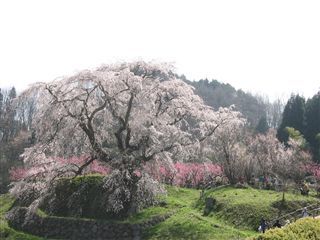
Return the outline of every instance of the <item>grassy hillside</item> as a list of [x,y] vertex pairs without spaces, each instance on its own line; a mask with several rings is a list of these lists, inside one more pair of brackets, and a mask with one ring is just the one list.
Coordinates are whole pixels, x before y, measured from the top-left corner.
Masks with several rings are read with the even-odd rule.
[[[166,199],[166,203],[160,206],[148,208],[137,214],[129,218],[122,220],[121,222],[135,223],[144,221],[155,215],[161,215],[170,212],[175,212],[169,219],[149,229],[144,235],[144,239],[218,239],[222,240],[231,239],[244,239],[248,237],[258,237],[256,230],[261,217],[270,218],[277,216],[278,212],[279,202],[282,196],[280,192],[252,189],[238,189],[230,187],[207,191],[205,197],[211,196],[216,199],[217,203],[213,211],[207,216],[203,216],[204,204],[204,200],[199,200],[200,190],[188,189],[167,186],[168,194]],[[39,238],[15,231],[9,227],[4,219],[4,214],[10,207],[14,200],[7,195],[2,195],[0,198],[0,239],[40,240]],[[287,204],[283,212],[290,211],[305,205],[319,201],[312,197],[305,197],[298,194],[286,193]],[[303,228],[299,227],[299,231],[303,233]],[[287,232],[277,234],[287,234]],[[266,234],[263,236],[270,236]]]
[[[282,193],[274,191],[262,190],[250,188],[246,189],[236,189],[232,187],[228,187],[215,190],[211,190],[206,193],[206,197],[210,196],[216,199],[217,203],[213,215],[225,220],[229,222],[229,223],[238,227],[244,228],[257,229],[261,218],[263,217],[269,220],[276,218],[280,214],[282,215],[311,204],[318,202],[319,200],[313,197],[308,197],[300,195],[301,194],[286,193],[286,201],[285,206],[281,205]],[[204,203],[203,201],[199,203],[199,207],[203,207]]]
[[167,187],[168,193],[168,199],[167,197],[168,204],[167,208],[171,208],[176,210],[176,214],[171,217],[167,220],[149,229],[149,230],[145,235],[145,239],[222,239],[234,239],[243,238],[254,235],[255,232],[248,230],[241,230],[237,229],[223,221],[222,221],[215,216],[203,216],[203,211],[201,208],[197,208],[196,205],[200,195],[200,191],[192,189],[188,189],[172,187]]
[[[135,223],[143,221],[153,216],[175,211],[175,214],[165,221],[149,229],[149,231],[145,234],[144,239],[222,239],[220,240],[231,239],[240,237],[242,239],[249,236],[253,236],[256,232],[245,230],[239,230],[229,225],[215,217],[202,217],[202,209],[195,208],[200,192],[197,190],[172,187],[167,187],[168,191],[167,204],[161,207],[153,207],[146,209],[135,215],[120,222],[126,222]],[[13,202],[13,200],[7,195],[3,195],[0,197],[1,211],[1,222],[0,233],[2,234],[0,239],[40,240],[41,238],[36,237],[13,230],[9,227],[4,219],[5,212],[9,209]]]

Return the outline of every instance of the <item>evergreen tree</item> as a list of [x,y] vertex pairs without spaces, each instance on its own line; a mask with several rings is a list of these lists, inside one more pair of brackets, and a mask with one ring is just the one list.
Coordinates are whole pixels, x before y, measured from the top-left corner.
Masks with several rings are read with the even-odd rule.
[[282,121],[278,130],[277,134],[277,138],[282,142],[287,142],[288,140],[289,135],[285,128],[287,127],[291,127],[297,130],[304,135],[305,129],[305,98],[298,95],[292,95],[290,99],[288,101],[284,109]]
[[257,126],[256,127],[256,132],[264,134],[268,131],[269,127],[268,125],[266,116],[262,116],[264,117],[261,117],[259,121]]
[[[1,91],[1,87],[0,90],[0,143],[1,145],[1,141],[3,133],[3,114],[4,116],[3,107],[3,95]],[[1,154],[0,157],[1,159]]]
[[320,91],[319,93],[315,95],[310,99],[307,101],[306,106],[306,114],[305,112],[306,123],[305,136],[310,145],[310,147],[312,151],[314,156],[318,161],[320,160],[319,151],[320,143],[317,139],[316,137],[319,132],[320,134]]
[[0,87],[0,111],[1,113],[3,102],[3,95]]
[[1,87],[0,90],[0,122],[1,124],[1,119],[2,115],[3,111],[2,113],[3,109],[3,95],[1,91]]
[[318,147],[317,146],[315,157],[318,161],[319,163],[320,157],[320,132],[316,135],[316,139]]
[[260,118],[266,115],[267,105],[256,96],[241,90],[237,90],[229,84],[221,83],[219,81],[215,80],[202,79],[198,81],[191,81],[187,80],[185,76],[178,76],[181,78],[187,83],[194,87],[194,92],[202,98],[206,104],[216,109],[220,107],[229,107],[230,105],[234,105],[236,110],[241,112],[248,121],[250,127],[255,128],[259,122]]
[[15,87],[12,87],[9,92],[9,99],[11,100],[17,97],[16,91]]

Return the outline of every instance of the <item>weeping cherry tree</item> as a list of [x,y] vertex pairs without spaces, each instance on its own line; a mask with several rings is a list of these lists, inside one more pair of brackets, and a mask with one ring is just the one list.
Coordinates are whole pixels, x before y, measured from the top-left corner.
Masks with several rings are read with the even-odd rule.
[[[142,170],[145,163],[152,161],[159,161],[163,164],[171,165],[173,161],[183,161],[196,154],[202,142],[215,133],[216,129],[221,128],[229,121],[238,115],[230,109],[222,109],[215,111],[203,103],[199,96],[195,95],[191,86],[176,78],[171,66],[164,64],[135,62],[103,66],[95,70],[87,70],[70,77],[59,79],[49,83],[39,83],[22,93],[21,100],[30,95],[36,98],[35,115],[33,121],[36,138],[36,144],[32,147],[25,150],[23,157],[26,166],[33,170],[29,172],[23,180],[15,183],[11,192],[17,196],[32,191],[34,196],[31,202],[40,203],[42,198],[54,184],[54,180],[62,176],[72,177],[82,174],[89,165],[97,161],[111,167],[113,171],[104,178],[104,187],[108,192],[105,201],[105,210],[114,213],[124,212],[131,213],[154,203],[158,194],[163,193],[162,187]],[[60,157],[82,156],[86,156],[84,164],[62,163],[55,160]]]

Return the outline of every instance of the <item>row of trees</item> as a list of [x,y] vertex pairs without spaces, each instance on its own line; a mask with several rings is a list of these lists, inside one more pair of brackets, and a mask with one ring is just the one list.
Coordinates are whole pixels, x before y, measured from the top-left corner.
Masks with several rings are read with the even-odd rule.
[[306,101],[304,97],[297,95],[292,95],[288,101],[284,109],[282,121],[277,133],[277,136],[279,140],[286,143],[289,138],[290,132],[287,127],[290,127],[300,132],[307,141],[306,148],[309,148],[313,154],[314,160],[320,161],[320,97],[320,92],[311,98]]
[[27,129],[19,117],[20,116],[19,111],[15,104],[15,101],[17,96],[15,88],[13,88],[4,90],[0,88],[0,166],[0,193],[7,191],[7,187],[9,183],[9,169],[13,166],[21,165],[22,161],[19,161],[19,155],[23,152],[25,147],[29,145]]
[[0,162],[1,166],[0,171],[0,193],[6,192],[8,190],[9,178],[9,170],[13,167],[22,165],[22,161],[19,157],[23,152],[25,148],[30,146],[35,139],[31,129],[35,107],[35,100],[34,96],[30,96],[27,98],[18,100],[15,87],[8,89],[0,89]]
[[217,163],[222,167],[224,175],[226,176],[231,184],[235,184],[239,182],[245,182],[249,183],[259,176],[271,177],[281,182],[282,190],[285,191],[286,187],[289,182],[300,184],[306,175],[307,171],[306,169],[309,165],[311,160],[311,155],[303,147],[303,143],[300,138],[296,139],[291,138],[286,145],[282,143],[277,139],[275,130],[271,129],[263,134],[255,131],[247,127],[244,120],[240,121],[230,121],[222,128],[217,129],[216,133],[209,141],[205,155],[213,157],[211,160]]
[[216,109],[220,107],[227,107],[234,105],[236,110],[238,110],[247,119],[248,125],[259,132],[264,133],[270,128],[278,128],[281,122],[282,115],[284,104],[279,98],[271,102],[266,96],[255,95],[242,91],[241,89],[237,90],[229,84],[221,83],[215,80],[202,79],[198,81],[188,81],[184,75],[180,77],[186,82],[195,88],[195,93],[201,97],[206,104]]
[[[232,106],[215,110],[204,102],[190,85],[178,78],[169,65],[140,62],[118,64],[104,66],[92,71],[83,71],[71,77],[61,79],[48,83],[38,83],[21,94],[15,103],[19,110],[16,114],[25,130],[33,130],[31,145],[23,152],[24,170],[11,173],[18,175],[23,173],[23,178],[17,179],[10,192],[18,198],[26,200],[30,206],[37,206],[54,187],[56,179],[63,176],[72,177],[97,169],[106,175],[103,186],[107,189],[104,203],[107,212],[123,215],[129,214],[154,203],[160,193],[164,193],[164,188],[150,175],[157,176],[150,171],[146,167],[156,163],[168,172],[186,171],[187,166],[194,166],[191,174],[175,175],[177,184],[183,179],[190,182],[190,186],[194,185],[196,180],[216,172],[216,168],[195,167],[194,162],[205,162],[218,164],[231,184],[236,184],[241,178],[250,181],[253,175],[273,175],[282,181],[284,187],[288,180],[300,181],[305,172],[304,167],[309,157],[301,148],[299,141],[289,141],[286,146],[277,140],[274,131],[263,130],[264,134],[260,134],[248,127],[248,121]],[[179,165],[182,161],[191,165]],[[62,159],[81,159],[81,161],[67,160]],[[266,114],[266,122],[270,120]]]

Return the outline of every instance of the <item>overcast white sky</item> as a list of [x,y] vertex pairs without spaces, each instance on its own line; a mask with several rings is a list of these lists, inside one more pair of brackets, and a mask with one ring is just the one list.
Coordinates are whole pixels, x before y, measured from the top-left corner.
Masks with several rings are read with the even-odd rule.
[[82,69],[94,68],[103,63],[141,59],[174,62],[178,73],[184,73],[188,79],[197,80],[201,78],[216,79],[251,92],[266,93],[272,98],[276,96],[288,96],[291,92],[302,93],[308,98],[320,90],[320,1],[262,1],[254,0],[250,1],[176,0],[153,0],[75,1],[50,1],[38,0],[21,1],[9,0],[0,2],[0,88],[14,85],[21,91],[30,83],[38,81],[50,81],[59,76],[70,75]]

